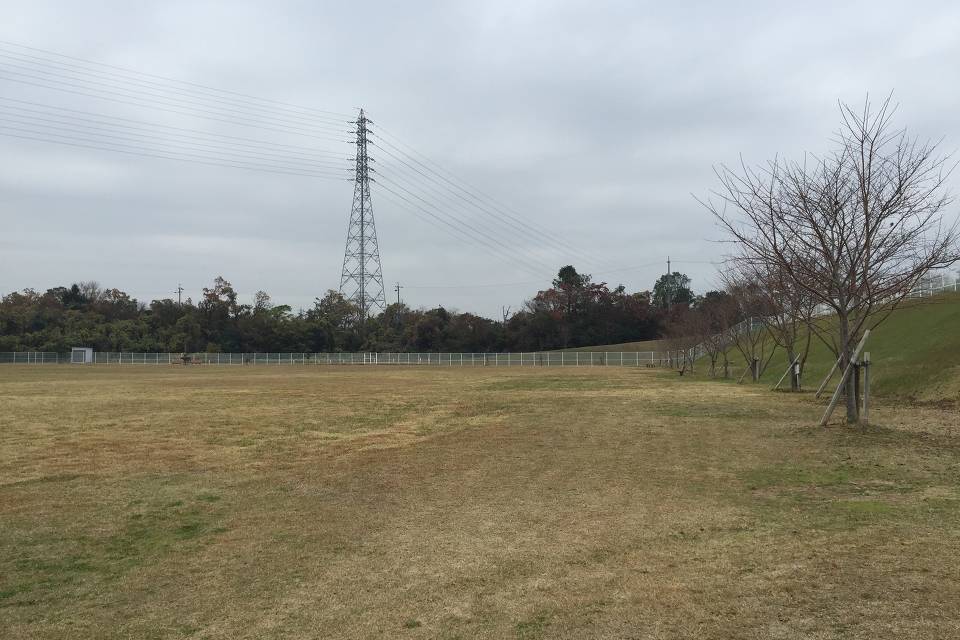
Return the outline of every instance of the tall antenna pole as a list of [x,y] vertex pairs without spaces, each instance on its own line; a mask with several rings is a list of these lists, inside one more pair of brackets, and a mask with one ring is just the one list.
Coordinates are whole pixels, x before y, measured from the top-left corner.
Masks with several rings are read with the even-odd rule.
[[182,306],[182,293],[184,289],[183,290],[182,284],[178,284],[177,290],[178,296],[178,306]]
[[368,317],[378,309],[382,312],[386,307],[380,258],[370,194],[369,161],[367,146],[370,121],[361,109],[356,123],[356,156],[355,187],[341,277],[340,292],[357,306],[361,329]]
[[668,255],[667,260],[666,301],[666,305],[668,310],[670,309],[671,305],[671,291],[673,284],[673,282],[670,257]]

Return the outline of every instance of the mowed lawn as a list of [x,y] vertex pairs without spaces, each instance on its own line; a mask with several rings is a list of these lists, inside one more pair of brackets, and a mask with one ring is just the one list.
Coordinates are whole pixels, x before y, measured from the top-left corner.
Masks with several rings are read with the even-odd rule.
[[807,395],[774,394],[758,387],[682,379],[665,372],[640,369],[305,367],[142,367],[0,366],[0,638],[941,638],[960,637],[960,414],[955,410],[878,405],[870,430],[813,427],[822,409]]

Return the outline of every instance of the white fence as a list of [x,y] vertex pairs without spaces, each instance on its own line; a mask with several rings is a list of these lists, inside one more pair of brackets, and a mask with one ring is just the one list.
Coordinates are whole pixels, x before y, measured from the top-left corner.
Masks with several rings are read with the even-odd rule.
[[925,277],[921,282],[907,297],[910,298],[923,298],[930,297],[947,292],[951,292],[960,293],[960,272],[956,276],[952,276],[948,273],[940,273]]
[[[472,353],[378,353],[374,352],[352,353],[198,353],[188,354],[166,353],[94,352],[93,365],[213,365],[232,366],[333,365],[488,366],[607,366],[644,367],[667,366],[674,355],[667,352],[550,352]],[[71,364],[70,353],[32,352],[0,352],[0,364]]]

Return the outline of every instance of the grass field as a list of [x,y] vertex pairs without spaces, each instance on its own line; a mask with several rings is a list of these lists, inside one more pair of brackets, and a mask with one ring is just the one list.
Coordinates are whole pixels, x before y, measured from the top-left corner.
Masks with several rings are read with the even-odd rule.
[[6,638],[938,638],[960,637],[960,414],[954,409],[879,404],[870,430],[812,427],[820,413],[810,398],[684,378],[646,369],[233,368],[0,366],[0,636]]

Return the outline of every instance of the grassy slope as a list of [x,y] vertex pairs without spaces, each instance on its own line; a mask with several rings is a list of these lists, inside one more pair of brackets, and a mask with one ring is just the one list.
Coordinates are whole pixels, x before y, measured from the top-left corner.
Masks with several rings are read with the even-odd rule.
[[[960,294],[946,294],[919,304],[913,304],[896,312],[875,330],[867,346],[874,364],[872,389],[879,395],[925,401],[960,400]],[[814,338],[804,377],[806,386],[817,386],[833,364],[833,356],[823,344]],[[621,344],[586,347],[569,351],[647,351],[664,349],[659,340]],[[787,365],[786,355],[781,351],[775,354],[761,381],[772,386],[782,375]],[[735,378],[743,371],[742,356],[733,348],[730,353]],[[700,373],[705,370],[705,360],[698,364]]]
[[[897,311],[873,332],[865,349],[871,353],[873,390],[880,395],[924,401],[960,400],[960,295],[949,294],[921,304],[916,304]],[[830,369],[833,356],[823,344],[814,339],[804,376],[806,386],[815,388]],[[774,385],[787,366],[786,355],[781,351],[773,359],[763,378],[764,382]]]
[[651,340],[647,341],[641,341],[606,345],[590,346],[576,348],[562,349],[558,351],[573,352],[636,352],[659,351],[666,348],[661,340]]
[[956,412],[925,407],[877,406],[873,429],[810,428],[819,411],[806,395],[773,395],[756,386],[723,385],[646,369],[310,367],[0,367],[0,634],[5,639],[236,638],[514,638],[518,639],[681,638],[955,638],[959,627],[960,483]]

